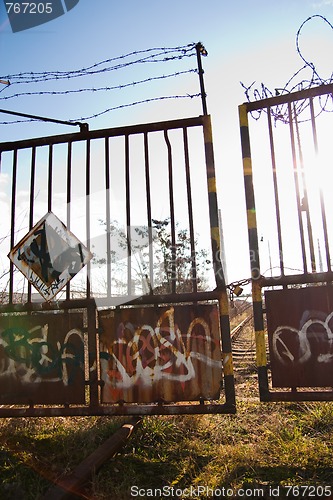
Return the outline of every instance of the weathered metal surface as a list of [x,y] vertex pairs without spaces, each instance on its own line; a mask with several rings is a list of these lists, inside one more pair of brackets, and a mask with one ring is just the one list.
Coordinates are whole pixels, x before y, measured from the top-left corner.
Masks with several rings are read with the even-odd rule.
[[19,270],[24,274],[31,284],[35,287],[45,300],[50,301],[82,268],[92,257],[92,254],[87,249],[65,226],[52,212],[49,212],[33,227],[26,236],[19,241],[11,251],[9,257]]
[[266,291],[265,296],[271,369],[272,373],[272,387],[333,387],[333,289],[329,286],[312,286],[307,288]]
[[222,374],[219,322],[218,309],[216,305],[185,305],[181,306],[138,308],[99,311],[99,319],[102,330],[101,339],[101,377],[105,383],[102,392],[102,403],[114,403],[122,401],[128,403],[184,401],[219,398]]
[[36,315],[2,315],[0,321],[0,404],[23,404],[27,405],[42,404],[84,404],[85,398],[83,317],[81,313],[40,313]]

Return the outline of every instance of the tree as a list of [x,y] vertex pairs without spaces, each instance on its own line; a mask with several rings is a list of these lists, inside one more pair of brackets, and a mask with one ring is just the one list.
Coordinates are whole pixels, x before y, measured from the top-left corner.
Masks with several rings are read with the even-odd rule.
[[[100,266],[109,265],[114,286],[120,294],[128,292],[128,284],[126,280],[128,276],[128,266],[131,265],[131,289],[139,290],[143,293],[166,294],[174,292],[192,292],[196,290],[205,290],[208,286],[206,274],[211,267],[211,261],[208,256],[208,251],[199,247],[198,239],[194,238],[192,245],[188,229],[179,228],[179,224],[176,224],[174,239],[175,243],[173,245],[170,226],[170,218],[162,220],[152,219],[152,227],[142,226],[135,226],[125,229],[120,227],[118,221],[112,221],[106,230],[110,237],[110,255],[106,258],[94,257],[94,264]],[[105,221],[100,222],[106,227]]]

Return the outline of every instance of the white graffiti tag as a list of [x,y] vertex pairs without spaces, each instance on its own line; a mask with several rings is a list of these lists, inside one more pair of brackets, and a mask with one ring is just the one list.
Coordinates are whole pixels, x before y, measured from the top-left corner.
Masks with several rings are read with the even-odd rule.
[[[277,327],[272,336],[272,344],[273,352],[277,359],[283,364],[287,364],[291,362],[296,362],[302,364],[309,360],[313,355],[309,338],[316,337],[325,347],[325,352],[319,353],[315,360],[320,363],[328,363],[332,361],[333,357],[333,333],[330,323],[333,317],[333,311],[324,319],[313,318],[310,312],[306,311],[303,316],[301,323],[302,327],[298,329],[288,326],[281,326]],[[291,337],[293,341],[295,339],[298,346],[298,352],[292,352],[287,339]],[[305,321],[304,320],[308,315],[310,318]]]
[[[145,387],[162,380],[183,383],[193,380],[196,375],[195,371],[194,360],[204,363],[208,367],[222,369],[222,363],[220,359],[214,359],[212,353],[216,348],[216,340],[212,338],[210,327],[204,319],[199,317],[192,320],[185,334],[181,332],[174,320],[174,308],[172,307],[161,315],[156,324],[155,328],[148,324],[135,328],[130,322],[119,326],[131,332],[132,338],[128,341],[123,334],[107,348],[107,356],[101,356],[102,377],[106,385],[112,384],[120,389],[128,389],[139,382]],[[194,329],[198,324],[200,328],[200,338],[195,338]],[[110,371],[110,362],[114,369]]]

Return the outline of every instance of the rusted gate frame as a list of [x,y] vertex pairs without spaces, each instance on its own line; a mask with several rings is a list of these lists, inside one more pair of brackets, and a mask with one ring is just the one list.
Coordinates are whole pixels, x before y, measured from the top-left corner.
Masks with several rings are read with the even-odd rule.
[[[34,196],[36,169],[36,149],[41,146],[49,146],[48,165],[48,210],[52,210],[53,145],[68,143],[67,164],[67,226],[70,230],[71,215],[70,211],[72,167],[72,145],[76,142],[84,141],[86,145],[86,232],[89,249],[90,231],[90,182],[91,176],[90,153],[90,144],[93,139],[104,139],[105,147],[106,223],[110,223],[110,202],[107,191],[110,187],[109,160],[109,138],[121,136],[125,137],[126,209],[126,216],[128,227],[131,221],[129,162],[128,140],[131,135],[143,134],[146,180],[147,212],[148,224],[150,228],[149,237],[152,241],[151,228],[152,219],[150,194],[148,133],[163,130],[168,153],[169,193],[171,218],[173,222],[171,230],[172,242],[175,240],[173,174],[173,154],[168,135],[168,130],[183,129],[183,137],[190,236],[193,292],[185,293],[175,293],[175,284],[170,294],[162,295],[149,294],[129,300],[129,296],[124,297],[127,305],[136,304],[169,304],[173,303],[207,301],[212,300],[219,305],[222,348],[224,385],[226,402],[222,404],[198,404],[138,405],[100,405],[100,382],[97,370],[92,370],[89,374],[90,400],[88,406],[40,408],[0,408],[0,416],[76,415],[172,414],[183,413],[233,413],[235,409],[235,396],[228,307],[228,300],[225,284],[221,259],[214,158],[210,115],[194,118],[92,131],[46,137],[0,144],[0,154],[6,151],[13,151],[13,164],[11,226],[10,242],[14,246],[17,170],[17,154],[20,149],[31,149],[30,209],[29,216],[29,229],[33,227],[34,211]],[[204,138],[213,264],[217,287],[216,291],[198,292],[197,285],[193,212],[191,188],[189,154],[187,131],[189,127],[203,127]],[[70,299],[70,285],[67,285],[66,300],[48,304],[37,304],[32,302],[31,285],[28,286],[27,303],[18,305],[14,300],[13,267],[11,263],[10,271],[9,304],[0,305],[0,313],[80,308],[86,308],[88,313],[89,363],[91,368],[98,359],[98,353],[96,337],[96,305],[91,297],[89,280],[90,270],[88,264],[86,294],[82,299]],[[107,289],[107,297],[103,300],[99,300],[99,305],[109,307],[112,300],[110,278],[108,272]],[[151,283],[153,283],[153,273],[151,259],[149,265]],[[110,234],[107,234],[108,259],[110,248]],[[128,292],[130,292],[130,274],[128,274]]]
[[[88,250],[90,245],[90,202],[91,186],[90,144],[93,139],[105,139],[105,145],[106,222],[110,222],[110,201],[107,193],[110,188],[109,165],[109,138],[123,136],[125,140],[126,205],[126,216],[127,228],[131,225],[131,214],[129,166],[129,136],[144,134],[147,211],[148,225],[151,229],[151,206],[148,143],[148,136],[149,132],[163,131],[168,152],[169,195],[171,223],[171,239],[175,244],[174,197],[173,174],[173,158],[172,149],[168,136],[168,130],[183,129],[183,134],[185,165],[187,177],[186,181],[188,210],[190,227],[190,241],[192,253],[192,268],[196,269],[196,263],[193,220],[193,211],[191,193],[191,185],[187,131],[190,127],[203,127],[207,170],[207,180],[209,200],[209,214],[211,223],[212,253],[217,284],[221,287],[225,286],[222,264],[219,249],[219,232],[214,159],[210,115],[193,118],[148,124],[77,133],[10,142],[0,143],[0,172],[1,170],[1,154],[6,151],[13,151],[13,168],[11,222],[10,247],[14,247],[15,233],[17,166],[17,154],[19,150],[31,149],[31,167],[29,231],[32,227],[34,215],[34,196],[36,157],[36,148],[40,146],[49,146],[48,173],[48,211],[52,210],[52,198],[53,146],[57,144],[68,143],[67,168],[67,217],[66,226],[70,229],[70,216],[72,165],[72,145],[76,142],[85,142],[86,146],[86,232]],[[13,264],[10,268],[9,303],[13,303]],[[86,298],[90,298],[90,265],[88,265],[86,292]],[[196,270],[192,275],[193,291],[196,291]],[[107,281],[108,298],[111,298],[110,287],[110,277],[108,272]],[[128,274],[128,295],[130,295],[130,268]],[[28,289],[28,302],[31,302],[31,285]],[[110,250],[110,234],[107,233],[107,246]],[[151,259],[150,261],[150,278],[153,282]],[[67,289],[67,300],[70,295],[70,285]],[[172,292],[175,293],[175,284],[173,280]],[[131,234],[127,234],[129,243]]]
[[[308,242],[311,260],[311,273],[308,269],[305,247],[305,237],[301,211],[301,204],[297,172],[302,171],[303,159],[301,150],[299,156],[300,170],[296,157],[296,144],[298,132],[298,119],[293,107],[298,100],[308,101],[310,112],[314,150],[318,152],[316,121],[314,112],[313,99],[318,96],[333,94],[333,84],[319,86],[306,90],[243,104],[239,106],[239,115],[244,181],[246,204],[251,273],[253,310],[256,341],[256,357],[258,372],[259,393],[261,401],[333,401],[333,391],[324,390],[309,391],[292,388],[291,392],[285,391],[270,390],[269,377],[269,367],[266,352],[265,323],[265,308],[263,302],[263,292],[265,288],[279,286],[286,288],[291,285],[322,284],[328,284],[333,282],[333,277],[327,228],[326,211],[322,194],[320,192],[320,199],[322,222],[325,246],[327,268],[327,272],[318,272],[315,263],[306,186],[304,184],[305,207],[306,215],[310,228],[308,232]],[[265,277],[260,274],[260,258],[252,164],[248,114],[254,111],[265,111],[267,115],[267,124],[269,136],[275,207],[280,257],[280,275]],[[282,237],[279,204],[279,195],[276,176],[275,154],[271,113],[271,107],[286,104],[288,108],[288,118],[297,202],[297,207],[303,263],[303,274],[285,274],[282,246]]]

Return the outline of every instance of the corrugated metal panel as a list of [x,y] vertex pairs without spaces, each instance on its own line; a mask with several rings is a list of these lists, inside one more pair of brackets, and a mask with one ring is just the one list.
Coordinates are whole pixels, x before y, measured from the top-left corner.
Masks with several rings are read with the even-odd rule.
[[272,387],[333,387],[333,289],[329,286],[312,286],[304,288],[268,291],[265,294],[270,357],[272,376]]
[[76,404],[85,403],[84,351],[83,330],[83,315],[79,313],[40,313],[36,315],[2,315],[0,326],[0,404]]
[[160,307],[130,308],[118,310],[105,310],[99,312],[100,325],[103,331],[101,338],[101,377],[104,382],[101,399],[105,403],[113,403],[123,401],[128,403],[184,401],[219,398],[222,375],[222,369],[218,309],[216,305],[177,305],[179,306]]

